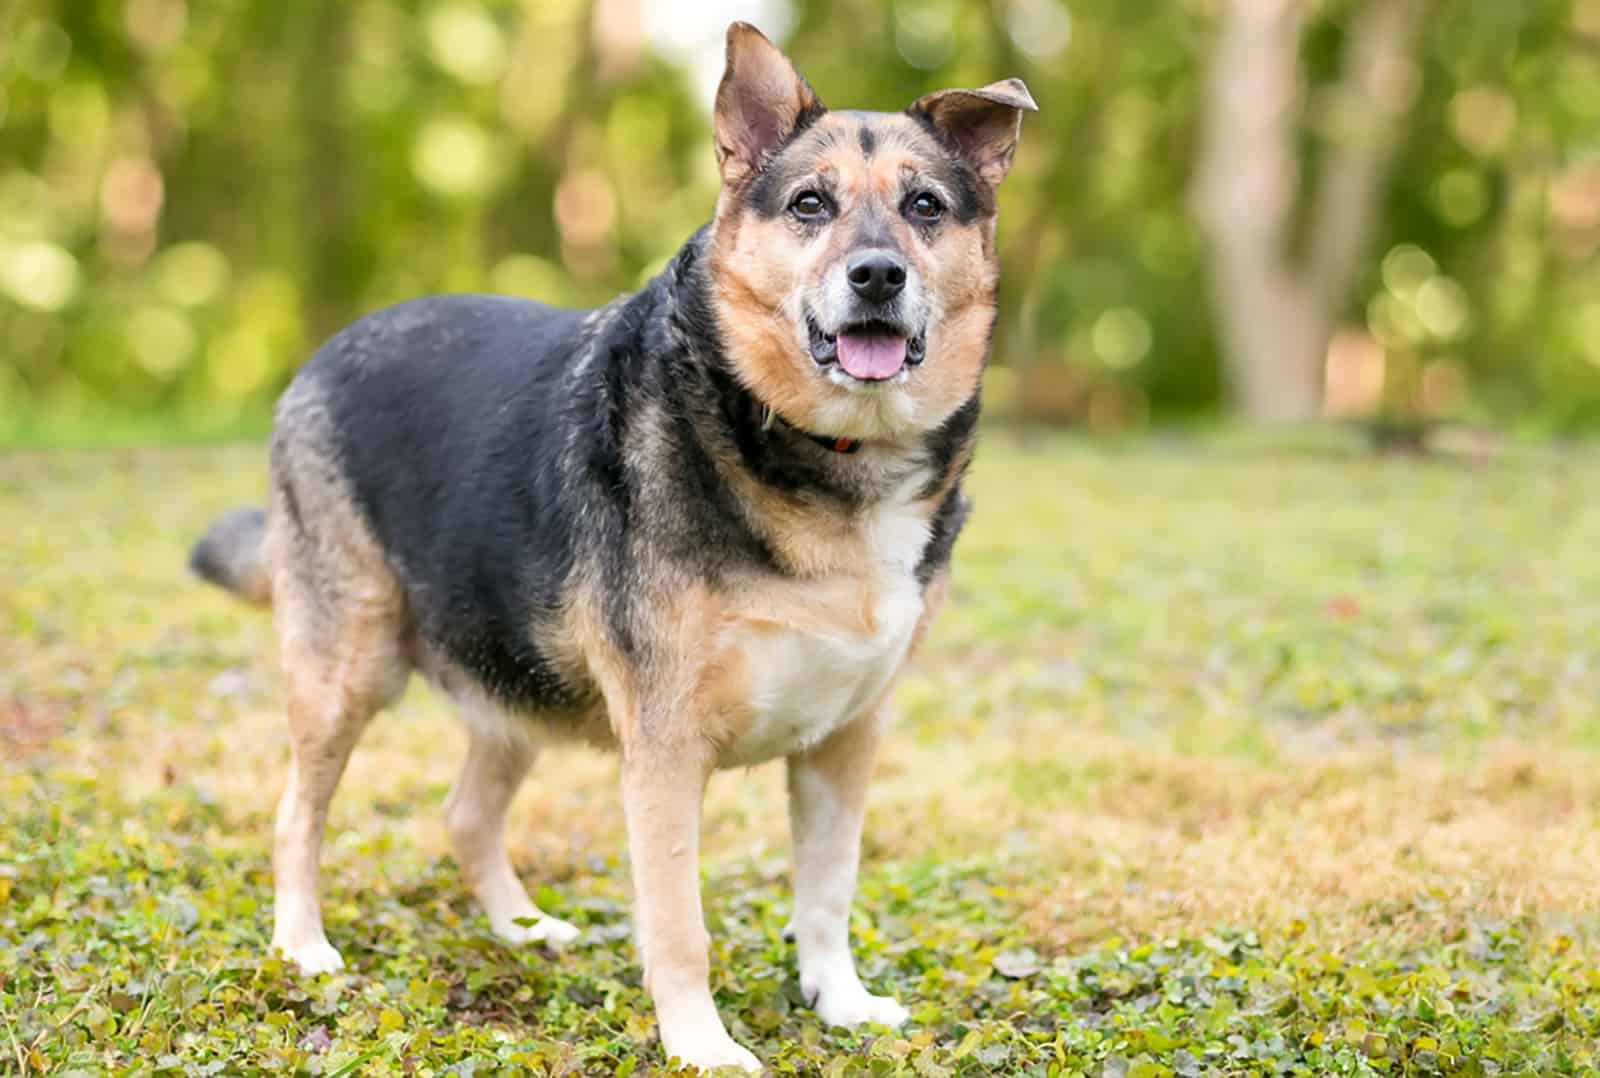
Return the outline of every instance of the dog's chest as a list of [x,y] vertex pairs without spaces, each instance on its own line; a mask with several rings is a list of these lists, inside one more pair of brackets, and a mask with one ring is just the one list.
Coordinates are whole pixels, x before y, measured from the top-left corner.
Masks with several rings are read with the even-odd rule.
[[865,573],[835,580],[790,582],[763,590],[755,615],[736,624],[725,641],[741,673],[742,709],[746,718],[738,738],[722,753],[722,767],[747,766],[805,750],[876,705],[903,662],[923,613],[922,589],[915,576],[915,564],[928,535],[925,520],[905,511],[882,513],[872,526],[871,564]]

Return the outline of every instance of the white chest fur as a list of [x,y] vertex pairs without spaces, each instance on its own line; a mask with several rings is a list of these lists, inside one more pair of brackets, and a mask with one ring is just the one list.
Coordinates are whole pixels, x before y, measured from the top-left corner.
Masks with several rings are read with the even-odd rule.
[[[722,767],[748,766],[808,749],[874,705],[903,663],[923,611],[922,591],[914,573],[928,534],[925,520],[902,506],[880,508],[869,529],[869,571],[853,582],[793,582],[783,587],[814,595],[831,591],[841,611],[836,619],[807,617],[786,619],[779,613],[771,621],[740,625],[726,643],[740,652],[747,685],[749,725],[720,758]],[[772,607],[782,610],[780,599]]]

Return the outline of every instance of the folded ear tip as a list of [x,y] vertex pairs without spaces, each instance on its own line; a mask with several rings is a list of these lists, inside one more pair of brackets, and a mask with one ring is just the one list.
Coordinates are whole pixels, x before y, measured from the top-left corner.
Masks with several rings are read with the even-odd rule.
[[726,42],[730,48],[739,42],[752,39],[763,41],[767,40],[764,34],[752,24],[741,20],[729,23],[726,35]]
[[1023,81],[1016,77],[1007,78],[1002,84],[1017,98],[1016,107],[1029,111],[1039,111],[1038,105]]

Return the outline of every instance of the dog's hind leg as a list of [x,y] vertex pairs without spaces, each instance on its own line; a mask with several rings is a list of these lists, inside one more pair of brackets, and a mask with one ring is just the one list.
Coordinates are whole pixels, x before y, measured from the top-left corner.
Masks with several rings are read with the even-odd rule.
[[288,781],[277,810],[273,861],[275,898],[272,946],[310,974],[342,968],[343,961],[324,934],[317,889],[319,856],[329,804],[353,748],[373,713],[388,705],[403,686],[408,667],[401,653],[392,606],[346,601],[330,612],[328,601],[280,574],[275,597],[286,678],[292,757]]
[[508,721],[497,715],[484,715],[482,706],[471,702],[463,704],[470,741],[466,761],[446,803],[446,821],[458,863],[468,886],[489,919],[493,933],[508,943],[518,944],[545,941],[555,944],[569,943],[579,935],[577,927],[544,913],[532,901],[512,868],[505,842],[505,819],[511,800],[537,754],[537,746],[517,732],[495,730],[491,724]]

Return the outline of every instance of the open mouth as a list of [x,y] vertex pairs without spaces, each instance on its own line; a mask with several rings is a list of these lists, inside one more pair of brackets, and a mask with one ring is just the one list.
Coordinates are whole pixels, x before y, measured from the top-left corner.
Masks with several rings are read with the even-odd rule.
[[925,335],[909,336],[903,328],[884,321],[874,320],[848,324],[834,334],[824,333],[814,320],[808,319],[810,353],[814,361],[823,368],[836,366],[852,378],[864,382],[888,381],[909,367],[916,367],[926,358]]

